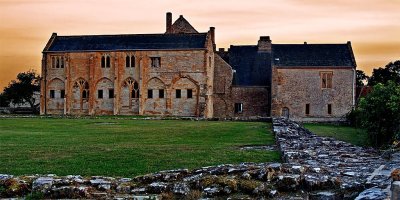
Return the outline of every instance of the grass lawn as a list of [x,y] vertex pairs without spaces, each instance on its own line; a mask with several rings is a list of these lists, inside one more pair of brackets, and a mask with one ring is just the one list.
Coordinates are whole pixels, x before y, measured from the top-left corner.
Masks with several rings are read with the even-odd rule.
[[351,143],[355,145],[362,146],[369,146],[368,140],[368,136],[366,131],[362,129],[357,129],[353,127],[340,125],[324,124],[304,124],[304,127],[316,134],[322,136],[333,137],[339,140]]
[[0,122],[0,173],[19,175],[40,173],[38,174],[53,173],[60,175],[76,174],[86,175],[124,176],[128,177],[163,170],[182,168],[194,169],[198,167],[228,163],[253,162],[270,162],[279,160],[279,153],[275,151],[247,151],[239,150],[238,147],[244,145],[260,145],[273,144],[274,140],[268,124],[259,122],[229,122],[207,121],[157,120],[99,119],[78,119],[2,118]]

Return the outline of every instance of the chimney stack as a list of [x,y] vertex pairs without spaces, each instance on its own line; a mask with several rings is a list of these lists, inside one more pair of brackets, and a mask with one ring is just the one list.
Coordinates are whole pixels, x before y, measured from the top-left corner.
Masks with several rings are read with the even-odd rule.
[[258,51],[265,52],[271,52],[272,50],[272,44],[270,38],[270,36],[261,36],[258,42]]
[[166,33],[171,33],[172,31],[172,14],[171,12],[167,12],[166,15]]
[[213,46],[213,49],[216,50],[215,37],[215,27],[210,27],[210,34]]

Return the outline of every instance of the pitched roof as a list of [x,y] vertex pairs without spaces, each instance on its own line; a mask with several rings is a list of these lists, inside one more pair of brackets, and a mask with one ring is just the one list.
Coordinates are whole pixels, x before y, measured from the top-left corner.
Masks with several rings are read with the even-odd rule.
[[235,71],[233,79],[233,85],[242,86],[269,86],[271,78],[271,54],[267,52],[258,52],[258,47],[255,45],[251,45],[247,46],[230,46],[229,54],[229,58],[227,61]]
[[56,36],[50,46],[45,48],[44,52],[54,52],[61,51],[65,52],[84,51],[100,51],[123,50],[162,50],[185,49],[203,49],[205,48],[207,33],[198,33],[196,34],[144,34],[110,35],[94,35],[72,36]]
[[198,33],[198,31],[182,16],[184,15],[180,15],[180,16],[172,25],[172,33]]
[[351,66],[356,66],[356,65],[350,43],[345,44],[272,44],[273,59],[274,65],[281,66],[305,66],[309,67],[318,66],[336,66],[340,67]]

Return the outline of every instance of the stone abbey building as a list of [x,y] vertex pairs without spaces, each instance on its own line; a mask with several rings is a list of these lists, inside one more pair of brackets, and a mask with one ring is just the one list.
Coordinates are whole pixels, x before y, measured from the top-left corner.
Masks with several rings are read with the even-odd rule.
[[172,24],[172,13],[166,13],[166,33],[156,34],[96,35],[69,36],[59,36],[54,32],[43,51],[41,94],[41,114],[94,115],[151,115],[174,116],[193,116],[209,118],[254,117],[283,116],[302,121],[340,120],[354,106],[355,75],[356,65],[350,42],[342,44],[272,44],[269,36],[261,36],[257,45],[232,46],[226,51],[222,49],[216,50],[215,35],[215,28],[211,27],[207,32],[199,33],[182,15]]

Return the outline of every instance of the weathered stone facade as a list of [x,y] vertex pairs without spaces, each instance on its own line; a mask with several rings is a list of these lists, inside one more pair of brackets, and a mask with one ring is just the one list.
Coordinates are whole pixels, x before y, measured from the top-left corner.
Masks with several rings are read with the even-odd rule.
[[[275,66],[273,67],[272,96],[272,116],[289,116],[289,118],[300,121],[322,121],[341,120],[351,110],[354,103],[354,78],[355,68],[333,68],[325,67],[308,69],[292,67],[288,68]],[[332,88],[321,88],[321,72],[332,72]],[[309,114],[306,113],[306,104],[309,104]],[[330,105],[330,113],[328,110],[328,105]]]
[[[282,116],[282,108],[288,117],[298,120],[337,120],[349,111],[354,103],[353,96],[355,63],[350,44],[294,46],[272,44],[269,36],[261,36],[257,45],[233,46],[227,51],[222,50],[216,51],[215,36],[215,28],[211,27],[207,33],[199,33],[182,15],[172,24],[172,13],[166,13],[166,32],[162,34],[64,36],[52,35],[43,52],[42,67],[41,114],[94,115],[145,115],[213,117],[221,118]],[[333,73],[333,87],[328,89],[320,89],[321,73],[326,71]],[[304,114],[304,104],[309,104],[310,113]],[[326,114],[328,104],[330,104],[330,114]]]

